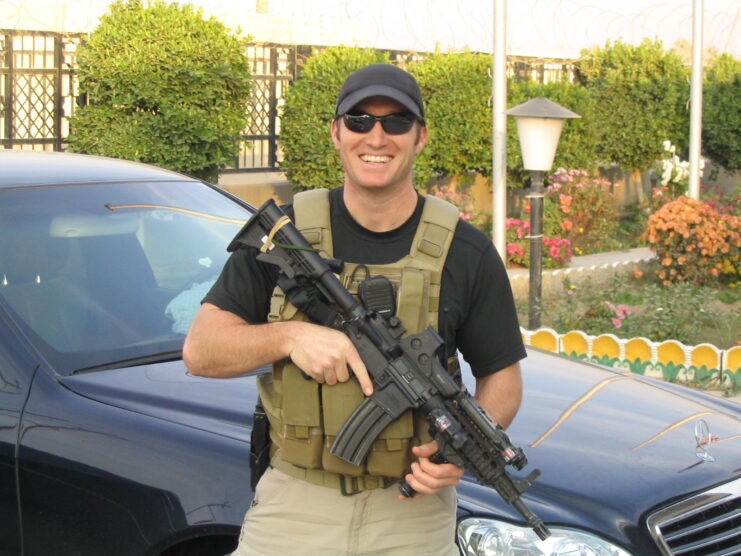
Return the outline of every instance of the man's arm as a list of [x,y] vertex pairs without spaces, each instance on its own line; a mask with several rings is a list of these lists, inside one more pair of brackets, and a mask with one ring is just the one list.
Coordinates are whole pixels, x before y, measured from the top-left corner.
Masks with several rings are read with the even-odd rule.
[[519,361],[494,373],[477,379],[476,384],[475,398],[479,403],[496,422],[506,429],[512,422],[521,404],[523,389]]
[[257,324],[250,324],[238,316],[209,303],[203,303],[192,324],[183,347],[183,359],[190,372],[195,375],[224,378],[238,376],[285,358],[289,358],[308,375],[321,383],[334,384],[347,381],[350,376],[349,367],[357,377],[366,394],[372,393],[372,384],[364,364],[352,343],[345,334],[329,328],[305,322],[293,321]]

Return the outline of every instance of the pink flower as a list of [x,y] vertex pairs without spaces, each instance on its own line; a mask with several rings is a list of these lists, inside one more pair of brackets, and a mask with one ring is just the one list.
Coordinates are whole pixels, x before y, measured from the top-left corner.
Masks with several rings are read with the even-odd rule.
[[617,307],[617,310],[626,316],[632,314],[632,310],[626,305],[622,304]]

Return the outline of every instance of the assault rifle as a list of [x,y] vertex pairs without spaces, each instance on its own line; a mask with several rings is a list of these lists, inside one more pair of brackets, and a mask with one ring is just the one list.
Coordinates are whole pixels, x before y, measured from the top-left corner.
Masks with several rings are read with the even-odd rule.
[[[324,259],[310,245],[274,201],[268,200],[247,223],[227,249],[233,251],[244,245],[260,249],[257,259],[279,267],[278,284],[291,302],[314,322],[344,331],[353,343],[365,364],[374,383],[374,395],[365,398],[343,425],[330,450],[332,454],[355,465],[361,464],[374,441],[384,428],[408,409],[419,409],[430,422],[430,433],[439,445],[439,461],[447,460],[468,470],[484,485],[492,487],[521,514],[542,540],[551,534],[541,520],[529,510],[520,497],[541,472],[535,470],[522,480],[515,479],[505,470],[509,464],[519,470],[527,464],[527,458],[521,449],[512,444],[500,425],[495,423],[463,386],[458,386],[437,358],[443,339],[431,328],[402,338],[405,328],[396,316],[383,317],[380,312],[360,305],[333,273],[340,270],[341,263]],[[402,479],[400,489],[405,496],[412,497],[415,491]]]

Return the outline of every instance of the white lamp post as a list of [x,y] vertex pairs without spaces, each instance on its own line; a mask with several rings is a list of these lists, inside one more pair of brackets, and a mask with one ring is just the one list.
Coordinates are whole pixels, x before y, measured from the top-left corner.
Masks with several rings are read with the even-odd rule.
[[543,188],[544,172],[551,169],[565,119],[581,117],[579,115],[545,98],[536,98],[509,109],[506,113],[515,117],[517,126],[524,169],[529,171],[531,176],[530,209],[530,258],[529,281],[529,318],[528,327],[531,331],[540,327],[542,279],[543,233]]

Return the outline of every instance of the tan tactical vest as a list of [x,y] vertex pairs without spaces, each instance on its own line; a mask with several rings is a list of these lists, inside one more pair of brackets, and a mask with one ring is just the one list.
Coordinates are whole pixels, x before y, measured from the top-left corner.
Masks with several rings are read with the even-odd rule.
[[[329,453],[335,437],[347,418],[363,399],[363,393],[355,379],[329,387],[307,378],[289,359],[274,364],[273,373],[260,376],[258,384],[260,395],[271,425],[271,464],[282,471],[313,483],[340,488],[348,493],[384,486],[389,482],[383,478],[397,479],[408,470],[412,459],[411,446],[429,441],[427,421],[409,411],[388,426],[375,442],[363,465],[354,466]],[[427,196],[420,222],[409,254],[395,263],[384,265],[366,265],[346,264],[339,280],[355,295],[358,285],[369,275],[385,274],[395,286],[397,301],[397,313],[409,334],[420,332],[428,326],[437,329],[441,276],[446,257],[458,220],[458,209],[452,205],[433,196]],[[319,189],[298,193],[294,199],[295,223],[306,239],[326,257],[332,257],[332,241],[328,189]],[[294,319],[307,320],[284,296],[283,292],[277,287],[272,295],[269,322]]]

